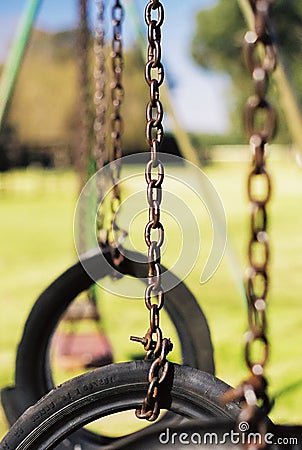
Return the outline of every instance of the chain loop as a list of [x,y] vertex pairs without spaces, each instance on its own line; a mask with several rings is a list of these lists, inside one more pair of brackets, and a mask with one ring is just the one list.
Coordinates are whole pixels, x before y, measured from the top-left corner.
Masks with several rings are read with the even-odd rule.
[[[153,79],[154,80],[156,81],[158,87],[159,87],[163,84],[165,76],[164,69],[162,63],[157,63],[157,65],[153,65],[155,63],[153,59],[151,59],[146,63],[145,70],[145,78],[148,85],[151,86],[152,82],[154,83]],[[157,78],[152,78],[152,69],[157,69]],[[151,101],[153,100],[151,97]]]
[[[111,10],[111,14],[113,34],[111,45],[111,66],[113,79],[110,85],[111,91],[111,97],[112,111],[110,119],[110,123],[112,144],[112,151],[110,157],[110,174],[112,186],[111,195],[111,203],[110,207],[111,217],[107,233],[107,241],[114,251],[119,253],[114,240],[113,232],[119,232],[122,238],[127,235],[126,231],[120,229],[117,223],[117,213],[121,204],[120,181],[122,150],[122,137],[124,130],[124,124],[121,112],[124,97],[123,78],[123,67],[124,63],[123,56],[122,26],[124,19],[124,9],[120,0],[115,0]],[[122,259],[120,253],[119,261]]]
[[159,145],[162,144],[163,138],[163,128],[162,124],[158,121],[154,119],[152,119],[148,121],[146,128],[146,137],[148,142],[150,146],[153,145],[153,141],[157,141]]
[[150,368],[148,377],[149,385],[147,393],[141,408],[136,410],[136,414],[137,418],[144,419],[151,421],[156,420],[160,412],[159,403],[160,391],[161,385],[165,382],[169,369],[169,363],[166,359],[167,355],[171,351],[172,347],[171,341],[165,337],[162,341],[161,346],[160,353],[153,362]]
[[[266,149],[268,141],[274,137],[276,126],[275,110],[266,98],[270,73],[276,68],[276,52],[270,32],[269,17],[271,0],[250,0],[250,4],[254,13],[254,30],[247,32],[244,39],[245,59],[254,83],[254,94],[247,101],[244,117],[245,127],[250,140],[253,156],[252,167],[248,176],[247,185],[247,191],[250,204],[250,220],[251,226],[250,239],[248,245],[248,255],[249,267],[247,271],[246,292],[248,308],[248,330],[245,341],[245,361],[251,376],[231,392],[227,393],[224,397],[225,401],[241,397],[245,405],[237,421],[246,421],[256,427],[255,432],[265,433],[265,424],[264,415],[268,413],[271,407],[267,392],[267,381],[264,374],[269,356],[269,343],[267,335],[267,298],[269,287],[269,279],[267,271],[270,257],[269,239],[267,229],[267,206],[271,196],[271,179],[266,167]],[[261,442],[255,444],[254,448],[261,448]]]
[[[169,339],[163,338],[160,326],[160,311],[164,305],[164,291],[161,284],[161,248],[164,242],[164,228],[160,220],[160,207],[162,199],[162,186],[164,179],[164,167],[158,156],[158,151],[163,139],[163,107],[161,102],[159,89],[164,81],[164,70],[161,60],[161,29],[164,19],[164,8],[159,0],[149,0],[145,9],[145,21],[148,28],[148,38],[147,61],[145,67],[145,78],[150,90],[150,98],[146,108],[146,136],[150,149],[150,160],[146,163],[145,176],[147,187],[147,199],[149,206],[149,220],[146,225],[144,235],[148,250],[148,282],[145,292],[145,304],[149,312],[149,327],[144,338],[130,337],[135,341],[141,342],[147,352],[146,359],[155,358],[149,372],[149,388],[141,408],[136,411],[136,416],[141,419],[146,419],[150,421],[156,420],[160,411],[159,402],[161,385],[165,380],[168,372],[169,364],[166,358],[173,346]],[[157,230],[157,241],[151,238],[152,230]]]
[[[256,376],[263,376],[264,368],[267,362],[269,354],[269,349],[267,336],[264,333],[263,329],[258,328],[260,330],[249,331],[245,346],[245,356],[246,362],[251,372]],[[257,344],[257,342],[262,344],[262,351],[263,355],[261,359],[256,360],[252,358],[251,354],[253,345]],[[265,321],[262,325],[267,325]]]
[[[266,169],[266,150],[267,142],[273,138],[276,130],[276,121],[275,110],[266,98],[270,73],[276,68],[276,52],[268,27],[270,0],[249,0],[255,15],[255,29],[246,33],[245,38],[245,51],[247,66],[251,73],[254,82],[255,94],[248,99],[244,118],[247,132],[249,136],[253,152],[253,165],[248,178],[247,185],[248,195],[251,206],[251,234],[248,246],[248,258],[250,267],[247,272],[246,292],[248,303],[248,316],[249,330],[247,334],[245,348],[245,360],[254,381],[249,384],[248,390],[243,388],[246,407],[250,412],[255,411],[247,400],[247,393],[253,392],[256,400],[255,405],[258,399],[268,407],[269,403],[266,391],[267,383],[264,374],[269,355],[269,342],[267,336],[267,326],[266,307],[269,284],[269,279],[267,271],[270,255],[269,240],[267,230],[267,205],[271,196],[271,178]],[[257,352],[252,352],[252,348],[257,348]],[[260,354],[258,358],[255,353]]]
[[113,153],[111,157],[111,161],[115,161],[115,174],[113,177],[115,184],[118,184],[120,172],[120,159],[122,155],[121,137],[123,133],[123,120],[121,114],[121,109],[124,96],[124,91],[122,83],[123,67],[123,54],[122,31],[122,25],[124,18],[124,10],[121,4],[120,0],[115,0],[115,3],[112,8],[112,13],[113,33],[111,58],[112,64],[113,80],[111,84],[111,95],[113,111],[111,115],[111,125],[112,147]]
[[[266,169],[265,150],[268,141],[273,138],[276,128],[276,122],[275,111],[266,98],[269,73],[273,71],[276,65],[276,53],[273,42],[268,30],[270,0],[255,0],[250,2],[255,15],[255,29],[245,34],[245,50],[247,65],[252,74],[256,94],[248,99],[245,115],[245,123],[253,150],[253,166],[248,177],[247,187],[249,200],[251,204],[251,235],[248,247],[248,257],[250,266],[247,279],[246,290],[248,302],[249,330],[245,352],[245,357],[247,365],[253,374],[262,376],[269,354],[269,344],[266,334],[267,323],[266,318],[266,302],[269,285],[267,270],[270,255],[269,242],[267,230],[267,205],[271,196],[271,179]],[[255,342],[260,342],[263,347],[263,357],[259,360],[253,360],[251,349]],[[254,367],[257,367],[257,373],[254,373]]]
[[267,216],[266,205],[261,203],[253,203],[251,206],[251,232],[253,239],[256,239],[260,241],[264,239],[268,239],[266,231],[267,227]]
[[271,195],[271,180],[269,175],[264,166],[257,168],[256,164],[248,176],[247,187],[248,197],[250,201],[253,206],[252,207],[260,206],[265,207],[270,199]]
[[[145,21],[149,31],[149,26],[151,26],[152,18],[152,11],[156,11],[157,12],[157,16],[156,27],[160,28],[163,24],[164,20],[164,8],[160,1],[151,1],[146,5],[145,12]],[[148,37],[150,33],[148,32]]]
[[[105,0],[95,0],[96,14],[95,28],[94,45],[94,54],[95,58],[94,71],[95,86],[94,101],[95,108],[94,129],[95,140],[94,153],[96,164],[96,181],[98,200],[98,205],[101,203],[108,184],[109,180],[104,178],[104,175],[99,173],[103,167],[108,157],[106,153],[107,125],[106,127],[107,102],[106,99],[107,73],[106,67],[105,40],[106,36],[105,23]],[[107,233],[105,229],[104,219],[105,221],[104,207],[99,207],[97,213],[97,219],[96,223],[97,233],[97,238],[100,245],[105,243],[107,239]]]
[[[162,122],[163,118],[163,110],[162,103],[158,100],[154,100],[153,104],[150,100],[147,106],[146,117],[147,115],[147,120],[148,122],[152,120],[153,120],[153,127],[155,127],[155,128]],[[154,119],[153,115],[155,109],[156,111],[156,116]]]
[[[89,31],[87,17],[87,0],[78,0],[79,24],[77,32],[77,52],[78,74],[78,90],[79,124],[78,130],[79,132],[78,140],[75,147],[75,164],[79,177],[79,193],[81,192],[87,181],[90,175],[90,171],[91,167],[90,162],[90,131],[92,124],[92,112],[90,108],[90,93],[89,70],[88,52],[89,48]],[[78,253],[84,253],[87,249],[87,244],[90,238],[88,231],[88,225],[89,217],[88,206],[86,202],[79,202],[80,211]]]
[[[106,158],[106,114],[107,110],[106,97],[106,93],[107,73],[105,63],[106,59],[105,52],[105,4],[105,0],[95,0],[96,12],[97,13],[95,27],[95,38],[94,43],[95,65],[94,69],[95,87],[95,92],[94,96],[95,112],[94,128],[95,136],[95,152],[96,166],[97,170],[102,169]],[[102,181],[98,179],[97,182]]]
[[[150,247],[154,241],[151,241],[151,230],[155,228],[154,224],[156,223],[156,228],[158,232],[158,240],[156,241],[157,247],[158,247],[160,252],[160,248],[163,244],[164,240],[164,228],[161,222],[155,222],[156,218],[154,221],[149,221],[146,226],[145,229],[145,241],[149,249]],[[151,209],[151,215],[153,211],[153,206]]]
[[163,308],[164,304],[164,294],[163,289],[159,286],[156,285],[157,279],[153,284],[152,280],[148,285],[145,292],[145,304],[149,311],[153,310],[152,309],[153,304],[151,304],[151,302],[152,292],[156,294],[157,300],[158,303],[156,305],[159,311]]
[[[260,97],[256,93],[256,95],[249,98],[246,107],[245,118],[245,122],[246,130],[249,136],[259,136],[262,142],[267,142],[273,138],[275,133],[276,127],[276,121],[275,112],[273,108],[270,104],[266,99]],[[256,124],[260,121],[262,122],[262,126]],[[261,85],[261,92],[263,91],[262,83]],[[257,88],[258,92],[260,89]]]
[[[103,172],[97,175],[97,186],[100,206],[97,213],[97,237],[100,245],[109,244],[111,249],[114,262],[119,265],[123,258],[118,249],[127,232],[119,228],[116,218],[121,202],[120,185],[119,187],[121,167],[122,147],[121,139],[123,132],[123,122],[121,111],[124,95],[124,90],[122,82],[123,64],[122,23],[124,19],[124,10],[120,0],[115,0],[111,13],[113,35],[111,45],[111,63],[113,79],[110,85],[112,110],[110,121],[112,148],[111,154],[106,154],[107,127],[106,123],[107,107],[106,94],[107,78],[105,51],[105,0],[95,0],[97,15],[95,27],[95,42],[94,46],[95,58],[95,68],[94,72],[96,87],[94,98],[96,113],[94,124],[95,138],[96,143],[95,148],[96,167],[99,172],[103,167],[105,162],[110,161],[109,174],[106,178]],[[110,194],[106,199],[104,195],[110,186],[112,186]],[[116,245],[113,233],[118,234]]]
[[[259,37],[255,31],[248,31],[245,36],[245,57],[247,66],[251,73],[254,79],[257,80],[258,77],[254,75],[258,69],[262,69],[260,78],[264,77],[275,69],[276,65],[276,53],[271,37],[265,32],[263,36]],[[259,54],[259,48],[260,44],[263,48],[263,53],[262,60]]]
[[90,93],[89,85],[88,60],[89,32],[87,20],[87,0],[78,0],[79,6],[80,20],[78,34],[78,42],[77,42],[79,69],[79,101],[80,123],[80,136],[78,148],[78,153],[76,162],[80,178],[80,188],[81,190],[87,181],[87,177],[89,154],[89,133],[91,112],[89,107]]

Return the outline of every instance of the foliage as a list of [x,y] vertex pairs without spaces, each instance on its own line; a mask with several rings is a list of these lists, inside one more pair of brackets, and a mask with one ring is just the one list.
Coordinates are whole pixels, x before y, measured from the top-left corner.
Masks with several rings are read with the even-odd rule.
[[[76,31],[68,31],[55,34],[34,30],[18,79],[9,114],[8,121],[17,131],[21,143],[26,145],[42,147],[64,145],[72,154],[78,142],[79,116],[77,102],[79,94],[77,57],[76,50]],[[145,104],[147,97],[147,87],[144,80],[144,68],[137,48],[133,47],[125,52],[125,71],[124,75],[125,99],[123,108],[125,119],[124,135],[123,140],[126,152],[144,148],[145,144],[144,130],[145,126]],[[91,101],[90,110],[94,111],[93,98],[94,83],[93,74],[94,61],[93,42],[91,38],[91,51],[89,57],[90,64],[91,94]],[[111,65],[108,61],[107,73],[111,76]],[[108,110],[108,128],[110,124],[110,104]],[[109,82],[108,84],[107,98],[110,103]],[[109,47],[106,55],[111,52]]]
[[[194,60],[201,66],[207,69],[229,74],[232,81],[233,115],[233,131],[237,134],[242,127],[238,120],[238,113],[242,108],[248,94],[252,88],[250,77],[243,63],[241,48],[243,39],[246,29],[246,25],[239,8],[237,0],[220,0],[212,8],[200,11],[197,16],[196,28],[191,48]],[[285,2],[281,0],[276,0],[272,5],[273,24],[279,49],[286,66],[299,103],[302,104],[302,92],[300,88],[302,81],[302,74],[300,68],[302,53],[302,7],[301,2]],[[279,110],[280,120],[280,127],[278,139],[287,140],[288,136],[283,123],[282,112]],[[272,91],[270,95],[274,102],[277,103],[275,92]]]

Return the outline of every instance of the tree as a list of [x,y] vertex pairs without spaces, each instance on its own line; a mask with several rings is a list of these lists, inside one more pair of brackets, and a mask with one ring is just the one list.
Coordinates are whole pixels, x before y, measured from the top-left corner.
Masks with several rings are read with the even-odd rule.
[[[28,50],[19,74],[8,117],[8,122],[16,129],[20,143],[27,146],[43,148],[48,147],[58,148],[64,146],[69,153],[79,143],[78,82],[78,72],[76,48],[76,31],[72,30],[55,34],[34,30]],[[144,79],[144,64],[137,47],[133,47],[126,50],[124,55],[125,67],[123,81],[125,96],[123,107],[124,126],[123,147],[125,153],[146,149],[145,128],[145,107],[148,96],[148,88]],[[112,75],[111,63],[109,55],[111,50],[110,44],[107,49],[108,57],[107,65],[108,79],[107,97],[108,103],[108,136],[110,136],[110,117],[111,107],[110,84]],[[94,88],[93,68],[94,64],[93,39],[91,38],[89,58],[90,65],[91,95],[91,110],[94,114],[93,96]]]
[[[233,131],[238,135],[238,130],[242,131],[242,126],[239,122],[240,118],[240,113],[248,95],[252,90],[252,83],[248,71],[244,65],[241,51],[243,38],[247,28],[239,7],[237,0],[221,0],[213,7],[199,12],[196,19],[197,25],[191,48],[193,58],[202,67],[211,70],[228,74],[232,82],[232,93],[234,112],[237,111],[236,116],[233,112]],[[275,0],[272,5],[272,20],[278,46],[287,70],[299,104],[302,104],[302,92],[300,88],[302,81],[302,74],[300,68],[302,56],[302,2],[285,2],[281,0]],[[278,139],[287,140],[289,139],[280,108],[278,112],[280,117]],[[270,95],[276,107],[276,97],[271,89]]]

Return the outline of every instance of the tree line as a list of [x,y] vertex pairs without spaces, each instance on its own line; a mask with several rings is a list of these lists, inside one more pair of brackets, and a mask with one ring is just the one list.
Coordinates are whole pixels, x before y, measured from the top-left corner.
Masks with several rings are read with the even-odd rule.
[[[77,37],[76,30],[52,34],[38,30],[34,30],[20,71],[6,122],[2,128],[0,136],[0,169],[5,170],[13,165],[26,165],[33,160],[47,166],[73,164],[79,142],[80,118],[79,108],[78,57],[76,49]],[[196,16],[196,26],[192,37],[191,54],[196,63],[203,69],[227,74],[231,81],[231,90],[227,97],[231,99],[231,128],[226,136],[207,136],[199,135],[191,136],[193,143],[201,150],[208,143],[226,142],[231,143],[246,142],[242,121],[242,109],[247,97],[253,91],[252,83],[242,57],[242,42],[246,29],[246,25],[236,0],[219,0],[213,7],[201,10]],[[146,150],[145,131],[145,106],[148,99],[148,90],[144,78],[144,65],[138,46],[134,46],[125,52],[123,82],[125,90],[125,96],[123,109],[124,125],[123,147],[126,154]],[[302,73],[300,66],[302,59],[302,3],[276,0],[272,3],[272,14],[277,43],[286,67],[299,104],[302,105]],[[279,119],[278,142],[290,142],[290,137],[279,105],[275,85],[270,86],[270,95],[278,110]],[[90,126],[92,135],[94,79],[93,74],[94,65],[93,40],[92,35],[89,55],[90,91]],[[111,69],[110,60],[107,65],[108,80],[107,99],[110,104],[110,93],[109,89]],[[108,104],[107,136],[110,136],[110,105]],[[93,135],[90,146],[93,147]],[[107,51],[109,60],[110,47]]]

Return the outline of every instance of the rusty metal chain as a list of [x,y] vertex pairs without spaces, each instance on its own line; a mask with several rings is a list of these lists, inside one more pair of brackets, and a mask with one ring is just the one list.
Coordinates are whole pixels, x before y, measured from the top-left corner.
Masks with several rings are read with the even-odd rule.
[[[247,271],[246,294],[248,305],[248,329],[245,342],[245,361],[250,373],[250,377],[234,390],[233,396],[242,398],[244,406],[238,421],[245,421],[251,423],[259,431],[264,431],[264,423],[259,417],[259,405],[264,414],[268,413],[271,407],[267,392],[267,382],[265,371],[269,355],[269,342],[267,334],[267,300],[269,285],[268,267],[270,256],[269,238],[267,228],[267,208],[271,195],[271,179],[266,167],[266,155],[268,142],[273,138],[276,128],[276,118],[274,109],[267,98],[267,93],[270,75],[276,66],[276,53],[273,41],[269,31],[269,16],[271,0],[250,0],[250,4],[254,13],[254,30],[247,32],[244,39],[244,45],[246,64],[251,73],[254,84],[254,95],[248,98],[244,116],[246,130],[249,137],[253,155],[252,168],[248,176],[247,187],[251,213],[250,219],[251,223],[250,238],[248,245],[248,255],[249,267]],[[255,448],[260,448],[260,441]]]
[[[106,36],[105,23],[105,0],[95,0],[96,12],[94,46],[95,64],[94,68],[95,88],[94,98],[95,110],[94,128],[95,138],[95,148],[94,153],[97,171],[96,180],[98,200],[98,205],[101,205],[109,181],[104,177],[104,171],[100,172],[108,158],[106,150],[107,126],[106,116],[107,114],[107,106],[106,91],[108,76],[106,68],[106,63],[105,40]],[[107,232],[105,229],[105,207],[99,206],[97,213],[97,238],[100,245],[105,243],[107,239]]]
[[81,189],[87,180],[87,163],[89,156],[89,118],[91,112],[89,108],[90,92],[89,85],[88,62],[89,32],[87,18],[87,0],[79,0],[79,8],[80,22],[79,24],[77,45],[78,51],[79,75],[79,102],[80,124],[80,135],[78,156],[77,160],[77,164],[81,180]]
[[96,12],[97,14],[95,24],[95,34],[94,45],[95,65],[94,69],[95,87],[94,99],[95,109],[94,131],[95,133],[95,152],[96,166],[97,170],[102,169],[107,158],[106,151],[106,138],[107,134],[106,121],[107,104],[106,99],[107,73],[106,68],[105,39],[106,34],[105,25],[105,7],[106,5],[105,0],[95,0]]
[[[248,99],[245,114],[245,123],[253,153],[253,166],[248,178],[247,188],[251,209],[251,233],[248,248],[249,265],[246,289],[248,304],[248,312],[249,328],[245,348],[245,361],[257,386],[263,386],[263,392],[257,392],[257,396],[267,408],[268,402],[266,390],[267,383],[264,375],[264,371],[269,355],[269,344],[267,334],[267,323],[266,312],[269,278],[267,271],[270,255],[269,241],[267,229],[267,206],[271,196],[271,179],[266,167],[266,156],[267,144],[274,136],[276,129],[276,118],[274,109],[267,98],[269,76],[276,66],[276,52],[272,38],[269,32],[269,15],[271,0],[250,0],[255,19],[255,27],[253,31],[248,31],[245,36],[245,51],[247,66],[251,72],[256,93]],[[261,357],[257,359],[252,357],[254,344],[261,346]]]
[[[150,0],[145,9],[145,21],[148,28],[148,40],[147,61],[145,67],[145,78],[150,90],[150,98],[146,110],[147,123],[146,128],[146,136],[151,152],[151,156],[146,166],[145,175],[147,186],[147,198],[149,206],[149,219],[145,229],[144,237],[148,248],[148,282],[145,292],[145,304],[149,312],[149,327],[144,337],[140,338],[133,336],[129,339],[142,343],[147,353],[146,359],[155,358],[151,366],[148,377],[149,385],[148,391],[141,408],[136,410],[136,417],[153,421],[158,417],[160,410],[159,400],[160,396],[160,388],[167,376],[169,364],[166,358],[173,346],[170,340],[163,337],[160,325],[160,311],[164,305],[164,292],[161,282],[161,250],[164,240],[164,228],[160,220],[160,207],[162,199],[162,186],[164,179],[164,167],[158,156],[158,151],[163,139],[163,109],[159,89],[164,80],[164,71],[161,59],[161,29],[164,19],[164,9],[162,3],[157,0]],[[151,235],[156,232],[156,239]]]
[[[89,133],[91,112],[89,106],[90,96],[88,66],[89,33],[87,17],[87,0],[78,0],[79,16],[79,21],[77,41],[78,60],[79,108],[79,118],[80,122],[79,131],[79,139],[77,143],[77,151],[75,157],[75,163],[79,177],[79,187],[80,193],[83,188],[87,180],[88,174],[89,146]],[[87,205],[82,203],[81,206],[82,210],[80,224],[80,230],[79,249],[80,253],[85,251],[87,243],[88,233],[86,221],[87,221]]]
[[[112,66],[113,80],[111,84],[111,99],[112,103],[111,126],[112,149],[110,171],[112,186],[110,209],[111,218],[108,236],[108,241],[112,248],[114,261],[117,265],[120,261],[121,255],[117,247],[127,234],[125,230],[120,229],[116,221],[117,213],[121,203],[121,196],[119,183],[120,179],[122,151],[122,137],[124,124],[121,112],[124,96],[123,79],[123,64],[124,66],[123,53],[122,26],[124,18],[124,9],[120,0],[115,0],[112,10],[112,16],[113,32],[111,58]],[[117,245],[115,242],[113,232],[117,237]]]
[[[78,0],[78,6],[79,22],[77,39],[78,63],[78,67],[79,73],[78,77],[79,91],[79,117],[80,121],[79,132],[79,139],[77,143],[76,166],[79,176],[80,181],[79,190],[81,192],[89,177],[90,141],[91,136],[90,133],[92,122],[92,112],[89,105],[91,97],[89,71],[89,44],[90,36],[88,24],[87,9],[87,0]],[[64,320],[78,320],[82,318],[87,310],[89,310],[94,321],[99,322],[100,316],[97,307],[94,288],[90,288],[85,297],[72,302],[64,316]],[[78,250],[80,254],[84,253],[89,245],[92,238],[89,220],[90,218],[89,210],[91,207],[91,200],[87,198],[86,202],[79,202],[80,213]]]
[[[104,18],[106,5],[104,0],[96,0],[97,13],[94,50],[95,54],[95,73],[96,89],[94,99],[96,110],[96,115],[94,125],[96,145],[95,147],[96,167],[98,171],[103,167],[105,162],[111,161],[109,178],[104,171],[97,176],[97,187],[99,199],[99,205],[97,217],[97,237],[100,245],[109,244],[112,249],[113,257],[116,264],[120,263],[121,255],[114,241],[113,233],[119,233],[118,244],[127,233],[119,228],[116,221],[116,216],[121,200],[119,183],[121,169],[123,120],[121,113],[124,91],[122,83],[123,67],[122,25],[124,18],[124,10],[120,0],[115,0],[111,13],[113,31],[111,57],[113,80],[110,86],[111,92],[112,111],[110,124],[112,143],[112,152],[107,154],[106,149],[107,127],[107,108],[106,89],[108,77],[106,66],[105,37],[105,23]],[[112,189],[109,200],[105,194],[111,183]]]

